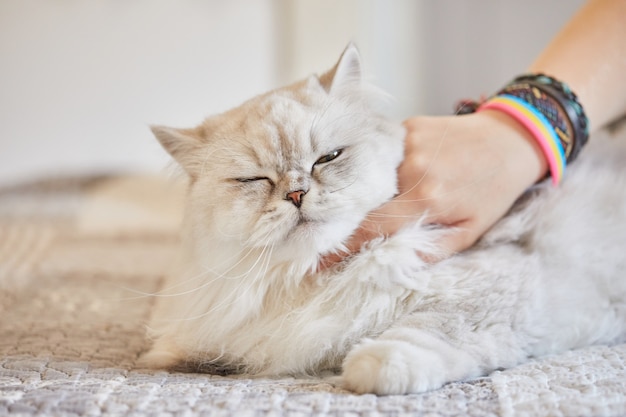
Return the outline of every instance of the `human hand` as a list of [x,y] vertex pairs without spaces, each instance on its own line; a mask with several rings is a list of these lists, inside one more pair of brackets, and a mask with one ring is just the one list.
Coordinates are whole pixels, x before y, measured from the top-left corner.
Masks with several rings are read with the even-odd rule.
[[[451,254],[468,248],[508,211],[517,198],[531,185],[545,176],[547,169],[545,158],[532,136],[520,125],[508,116],[496,111],[487,110],[463,116],[425,117],[414,117],[406,121],[405,159],[398,169],[399,195],[369,215],[346,245],[351,252],[358,250],[364,242],[381,235],[391,235],[408,223],[424,217],[426,223],[456,228],[454,233],[448,234],[438,243],[444,253]],[[332,264],[346,255],[330,255],[322,261],[323,265]]]

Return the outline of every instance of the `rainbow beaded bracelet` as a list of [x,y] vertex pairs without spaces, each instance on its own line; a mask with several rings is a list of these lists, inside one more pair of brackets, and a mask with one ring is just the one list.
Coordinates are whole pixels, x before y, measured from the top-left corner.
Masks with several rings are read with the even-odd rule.
[[566,167],[566,160],[564,150],[554,129],[546,117],[526,101],[512,95],[504,94],[493,97],[478,107],[477,111],[492,109],[500,111],[509,115],[525,127],[533,136],[539,145],[543,153],[547,160],[552,179],[553,185],[558,185],[562,178]]

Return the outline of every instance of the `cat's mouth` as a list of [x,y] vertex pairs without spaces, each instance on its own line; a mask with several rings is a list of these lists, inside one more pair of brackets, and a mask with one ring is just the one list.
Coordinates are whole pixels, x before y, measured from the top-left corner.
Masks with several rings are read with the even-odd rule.
[[301,215],[298,219],[298,220],[295,227],[299,227],[308,226],[315,222],[314,220],[307,217]]
[[320,231],[320,227],[326,222],[318,215],[312,215],[305,210],[300,209],[297,214],[298,215],[291,218],[289,227],[285,238],[290,239],[294,238],[298,240],[313,238],[315,234]]
[[301,212],[292,230],[296,232],[304,232],[302,231],[311,232],[316,224],[320,223],[320,220],[306,215]]
[[312,221],[312,220],[308,215],[307,217],[304,213],[300,212],[299,217],[298,215],[297,225],[299,225],[307,223]]
[[298,213],[297,221],[296,222],[296,226],[316,224],[323,222],[324,220],[323,216],[319,213],[314,211],[313,212],[301,209],[300,209]]

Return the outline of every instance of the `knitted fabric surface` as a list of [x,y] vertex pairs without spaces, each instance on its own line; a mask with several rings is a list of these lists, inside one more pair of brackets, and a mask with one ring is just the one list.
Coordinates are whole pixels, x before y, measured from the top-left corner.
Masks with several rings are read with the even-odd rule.
[[0,190],[0,415],[23,416],[196,416],[327,416],[615,416],[626,415],[626,345],[596,346],[536,360],[512,369],[495,372],[488,377],[446,385],[442,389],[417,395],[393,396],[355,395],[334,385],[332,378],[290,379],[258,379],[136,369],[137,358],[148,346],[144,328],[153,304],[148,294],[157,291],[176,251],[180,209],[172,195],[181,191],[161,178],[108,177],[43,182],[26,186],[6,187]]

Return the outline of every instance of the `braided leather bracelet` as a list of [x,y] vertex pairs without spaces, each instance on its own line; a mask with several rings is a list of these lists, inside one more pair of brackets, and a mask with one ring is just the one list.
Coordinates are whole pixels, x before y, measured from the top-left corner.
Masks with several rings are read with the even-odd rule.
[[567,85],[551,77],[541,74],[525,74],[514,79],[495,95],[483,102],[463,101],[457,105],[457,114],[464,114],[482,110],[491,109],[503,112],[514,118],[530,132],[540,146],[548,162],[553,182],[556,186],[560,181],[565,170],[565,166],[575,160],[582,148],[588,140],[589,132],[588,120],[583,109],[576,96]]
[[589,134],[588,120],[584,111],[576,96],[567,85],[551,77],[541,74],[525,74],[516,78],[497,94],[509,94],[517,96],[527,101],[535,107],[549,119],[561,141],[565,154],[568,163],[572,162],[578,155],[583,146],[587,143]]

